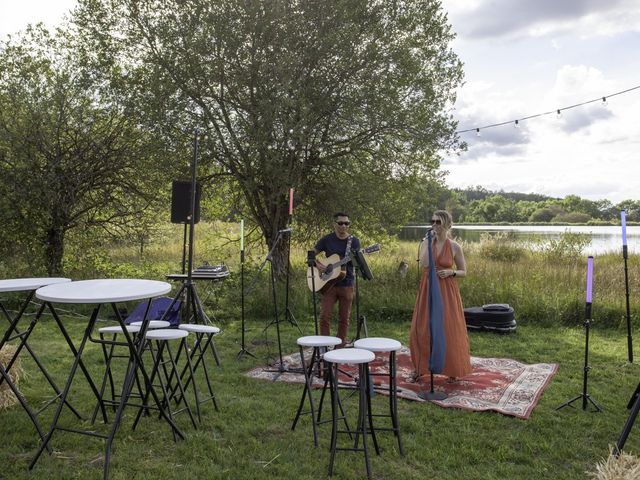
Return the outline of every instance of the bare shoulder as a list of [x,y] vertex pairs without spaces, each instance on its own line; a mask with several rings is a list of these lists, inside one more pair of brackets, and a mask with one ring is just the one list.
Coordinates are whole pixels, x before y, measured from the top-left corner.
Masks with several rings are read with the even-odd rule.
[[452,240],[450,240],[453,252],[462,252],[462,247],[456,241]]

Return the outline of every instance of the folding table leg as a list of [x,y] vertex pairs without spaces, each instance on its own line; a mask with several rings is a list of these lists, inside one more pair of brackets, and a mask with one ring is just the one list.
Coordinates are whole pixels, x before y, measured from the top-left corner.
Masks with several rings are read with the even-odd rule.
[[[22,407],[28,415],[36,430],[42,442],[45,442],[46,437],[39,423],[35,414],[31,409],[24,398],[21,393],[17,388],[8,375],[7,371],[0,365],[0,379],[6,380],[7,384],[16,397],[18,401]],[[45,443],[48,453],[51,454],[52,450],[50,446]]]
[[[50,430],[29,465],[28,469],[32,470],[45,448],[47,448],[55,430],[57,429],[57,424],[72,384],[78,366],[82,364],[81,357],[89,337],[90,333],[93,329],[96,322],[100,307],[99,306],[94,309],[87,328],[84,333],[83,338],[77,350],[73,346],[73,351],[75,356],[67,381],[62,393],[61,400],[55,413]],[[68,341],[73,345],[69,337]],[[56,314],[55,318],[59,321]],[[88,372],[85,373],[88,377]]]

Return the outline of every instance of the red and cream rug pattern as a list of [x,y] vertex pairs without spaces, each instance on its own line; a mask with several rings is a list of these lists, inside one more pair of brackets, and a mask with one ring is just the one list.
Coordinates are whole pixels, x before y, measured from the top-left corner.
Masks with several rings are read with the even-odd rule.
[[[536,405],[544,389],[548,385],[558,368],[558,364],[524,364],[513,359],[472,357],[472,373],[455,381],[451,381],[446,377],[434,374],[434,390],[446,393],[447,399],[431,402],[445,408],[457,408],[475,411],[493,411],[527,420]],[[417,393],[430,390],[430,379],[428,374],[415,381],[408,346],[397,352],[397,380],[399,397],[420,402],[425,402]],[[299,353],[283,356],[283,369],[268,367],[256,367],[245,374],[249,377],[273,381],[280,381],[290,383],[304,383],[303,373],[298,373],[301,367]],[[353,376],[357,374],[357,368],[341,367],[344,372],[339,378],[345,388],[355,388],[355,381]],[[377,354],[374,362],[370,363],[371,372],[376,373],[387,372],[388,354]],[[384,389],[388,384],[386,376],[372,376],[375,387],[381,387],[380,392],[385,393]],[[323,380],[314,376],[314,386],[322,388]]]

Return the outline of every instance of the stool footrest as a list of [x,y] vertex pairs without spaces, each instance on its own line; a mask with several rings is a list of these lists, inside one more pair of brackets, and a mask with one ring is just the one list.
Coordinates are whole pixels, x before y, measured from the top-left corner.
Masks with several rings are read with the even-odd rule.
[[38,410],[34,412],[36,416],[40,414],[41,413],[52,404],[61,397],[62,394],[59,394],[46,401],[43,406],[38,409]]
[[55,429],[58,430],[74,433],[105,439],[109,438],[109,436],[104,434],[96,433],[97,432],[76,429],[64,427],[56,426]]
[[365,451],[365,449],[363,448],[356,448],[340,447],[336,447],[335,450],[338,451],[351,451],[356,452]]

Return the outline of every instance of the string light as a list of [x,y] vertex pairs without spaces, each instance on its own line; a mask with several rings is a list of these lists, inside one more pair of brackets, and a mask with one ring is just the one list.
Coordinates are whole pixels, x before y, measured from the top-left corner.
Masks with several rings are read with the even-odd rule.
[[562,116],[561,109],[558,109],[556,114],[556,118],[558,119],[562,118]]
[[519,128],[519,121],[517,118],[514,122],[514,128],[517,128],[515,129]]
[[505,125],[513,123],[516,128],[519,124],[519,121],[531,119],[548,115],[555,113],[559,119],[561,116],[561,111],[572,109],[596,102],[600,102],[604,107],[608,107],[607,99],[612,97],[630,92],[635,90],[640,89],[640,85],[605,96],[599,97],[595,99],[586,101],[572,105],[549,111],[523,117],[518,120],[511,120],[462,130],[455,132],[459,134],[476,131],[476,136],[480,136],[480,129],[486,129]]

